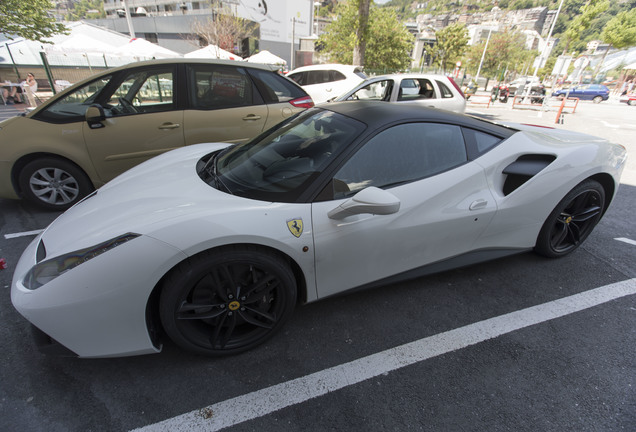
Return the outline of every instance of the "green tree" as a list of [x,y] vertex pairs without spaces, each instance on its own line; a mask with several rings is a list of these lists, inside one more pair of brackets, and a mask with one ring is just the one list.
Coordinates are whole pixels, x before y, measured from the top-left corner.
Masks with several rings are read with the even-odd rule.
[[607,54],[612,47],[619,49],[625,48],[636,45],[636,8],[629,11],[625,11],[620,13],[610,20],[604,28],[601,34],[601,38],[605,43],[609,43],[609,47],[605,52],[595,71],[595,75],[597,74],[604,61]]
[[601,37],[603,41],[610,44],[610,48],[613,47],[620,49],[635,45],[636,45],[636,8],[629,11],[621,12],[608,22],[601,33]]
[[564,33],[566,40],[566,42],[563,54],[567,53],[572,42],[580,39],[582,33],[590,27],[594,19],[609,8],[610,5],[609,0],[590,0],[580,8],[580,14],[576,15],[570,23]]
[[442,69],[445,73],[448,64],[454,65],[466,52],[469,38],[468,31],[464,25],[455,23],[440,30],[435,33],[436,41],[432,49],[433,56],[434,60]]
[[65,18],[69,21],[76,21],[84,19],[92,19],[105,18],[106,16],[104,9],[102,0],[79,0],[74,3]]
[[4,33],[7,37],[12,38],[16,36],[35,41],[45,42],[45,39],[55,34],[68,32],[65,26],[61,23],[57,23],[47,12],[53,8],[50,0],[30,0],[26,2],[23,0],[0,0],[0,33]]
[[[390,8],[379,8],[371,4],[368,24],[366,50],[364,61],[364,65],[367,69],[386,70],[400,70],[406,68],[411,60],[410,54],[413,37],[398,19],[395,11]],[[326,29],[319,39],[318,44],[330,61],[347,64],[353,64],[353,54],[356,41],[356,23],[358,19],[358,4],[355,0],[340,4],[336,9],[337,17]]]
[[357,65],[361,66],[364,65],[366,47],[369,31],[369,13],[371,0],[353,0],[354,3],[357,3],[358,11],[357,18],[355,24],[355,42],[353,54],[353,65]]
[[506,32],[502,33],[492,33],[486,52],[484,53],[485,42],[472,46],[468,52],[466,58],[466,62],[472,70],[477,71],[483,54],[484,59],[480,73],[480,76],[499,79],[505,70],[515,71],[519,65],[523,64],[524,60],[532,56],[532,53],[525,49],[524,44],[524,37],[521,33],[511,32]]

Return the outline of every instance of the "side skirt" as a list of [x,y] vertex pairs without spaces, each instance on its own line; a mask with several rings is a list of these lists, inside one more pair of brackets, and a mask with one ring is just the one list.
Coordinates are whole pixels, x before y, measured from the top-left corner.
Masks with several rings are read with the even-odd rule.
[[350,293],[353,291],[361,290],[398,283],[418,278],[429,275],[493,260],[512,255],[524,253],[533,250],[531,248],[516,249],[488,249],[473,251],[467,253],[430,264],[389,277],[347,290],[343,293]]

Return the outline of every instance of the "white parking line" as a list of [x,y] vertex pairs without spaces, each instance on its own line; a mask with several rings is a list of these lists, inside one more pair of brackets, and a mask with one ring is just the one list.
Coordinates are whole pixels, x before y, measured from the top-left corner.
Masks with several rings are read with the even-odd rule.
[[508,333],[596,306],[622,297],[636,294],[636,279],[630,279],[571,296],[493,318],[429,337],[302,377],[234,398],[157,423],[136,429],[135,432],[172,431],[215,431],[264,416],[274,412],[358,383],[443,354],[464,348]]
[[37,235],[44,231],[43,229],[39,229],[41,230],[37,230],[31,231],[18,233],[6,234],[4,235],[5,239],[10,239],[22,237],[27,236],[32,236]]
[[626,243],[633,245],[636,245],[636,241],[626,238],[615,238],[614,240],[620,241]]

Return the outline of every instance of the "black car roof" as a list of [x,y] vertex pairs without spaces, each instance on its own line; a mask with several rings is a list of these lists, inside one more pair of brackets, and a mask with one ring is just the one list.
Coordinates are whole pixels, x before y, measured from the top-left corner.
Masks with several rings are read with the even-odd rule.
[[518,131],[514,128],[493,123],[489,121],[466,115],[439,109],[401,103],[377,101],[342,101],[320,105],[318,106],[358,120],[372,127],[379,127],[399,122],[418,121],[435,122],[455,124],[480,130],[503,137],[507,137]]

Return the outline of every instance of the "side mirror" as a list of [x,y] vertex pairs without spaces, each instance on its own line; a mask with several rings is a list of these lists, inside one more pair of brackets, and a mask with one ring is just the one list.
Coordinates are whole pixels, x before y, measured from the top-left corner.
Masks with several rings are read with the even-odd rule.
[[344,202],[339,206],[329,212],[327,216],[331,219],[339,220],[349,216],[368,213],[368,214],[385,215],[396,213],[400,207],[400,203],[399,199],[389,192],[375,187],[368,187]]
[[91,129],[95,129],[104,127],[103,123],[100,123],[105,120],[105,113],[103,107],[97,104],[92,104],[94,105],[89,106],[85,114],[85,118],[88,124]]

